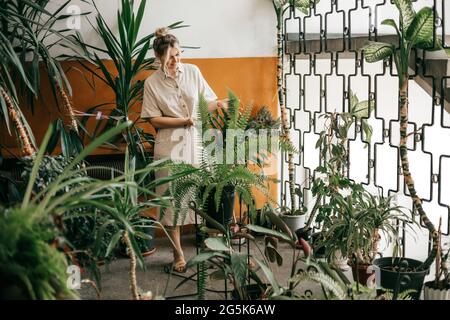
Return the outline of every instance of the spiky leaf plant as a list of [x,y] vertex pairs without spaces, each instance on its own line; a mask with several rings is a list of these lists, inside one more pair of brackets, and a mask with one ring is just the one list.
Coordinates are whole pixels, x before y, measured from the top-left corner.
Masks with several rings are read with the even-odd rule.
[[[64,45],[76,53],[68,58],[82,59],[80,64],[97,79],[102,82],[114,92],[115,100],[91,108],[89,112],[101,111],[109,116],[107,121],[102,123],[103,127],[97,127],[92,134],[84,131],[90,138],[94,138],[96,134],[114,126],[129,119],[138,119],[140,113],[137,109],[142,101],[143,95],[144,81],[139,80],[139,75],[146,71],[155,69],[155,58],[147,56],[150,50],[154,34],[148,34],[138,39],[140,33],[147,1],[141,0],[136,13],[134,13],[134,0],[121,0],[121,8],[117,13],[117,27],[119,31],[118,35],[112,31],[106,20],[96,6],[96,0],[91,0],[96,12],[96,25],[92,25],[94,31],[101,38],[101,44],[97,46],[86,42],[79,32],[69,37]],[[154,143],[152,135],[138,127],[137,120],[123,133],[123,137],[127,143],[131,155],[136,156],[141,163],[148,163],[148,156],[146,152],[146,145]],[[113,64],[111,68],[100,56],[108,55]],[[170,25],[169,29],[175,29],[183,27],[180,21]],[[82,124],[84,128],[88,119],[85,118]]]

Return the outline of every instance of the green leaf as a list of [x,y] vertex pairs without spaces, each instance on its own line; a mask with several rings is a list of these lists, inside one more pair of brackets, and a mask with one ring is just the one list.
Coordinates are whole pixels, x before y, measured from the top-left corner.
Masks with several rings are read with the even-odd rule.
[[221,257],[225,258],[227,256],[222,253],[215,251],[208,251],[206,252],[202,252],[197,255],[193,258],[188,261],[186,265],[186,268],[189,268],[203,262],[207,261],[212,258],[215,257]]
[[225,238],[221,237],[217,237],[213,238],[207,238],[205,241],[205,245],[210,249],[216,251],[228,251],[231,249],[230,248],[226,243]]
[[354,105],[351,111],[352,116],[354,116],[358,119],[365,118],[369,117],[369,101],[363,101]]
[[246,226],[249,230],[267,235],[273,236],[281,240],[283,240],[287,242],[292,242],[292,239],[288,236],[287,235],[275,230],[265,228],[260,226],[250,224]]
[[111,253],[116,247],[118,242],[121,238],[122,236],[123,230],[120,230],[116,232],[109,243],[107,249],[105,256],[106,257],[108,257]]
[[396,5],[399,10],[400,16],[401,25],[403,29],[403,33],[407,30],[414,18],[416,14],[413,8],[411,0],[394,0],[394,4]]
[[230,258],[231,266],[236,282],[240,285],[244,285],[247,275],[247,258],[248,258],[247,254],[238,252],[233,252],[235,253],[232,253]]
[[370,63],[376,62],[387,59],[393,54],[395,49],[394,45],[386,43],[376,42],[371,42],[371,40],[368,44],[363,47],[364,56],[366,61]]
[[425,7],[419,11],[410,25],[406,32],[406,39],[410,40],[413,45],[417,43],[426,42],[430,42],[430,38],[432,42],[434,27],[434,12],[432,8],[428,7]]
[[274,295],[278,295],[281,293],[280,288],[274,274],[273,273],[269,268],[268,266],[267,266],[257,258],[254,258],[254,260],[258,263],[267,279],[271,285],[274,291]]
[[400,32],[396,23],[393,19],[386,19],[381,22],[381,25],[385,25],[393,27],[396,31],[397,35],[400,35]]

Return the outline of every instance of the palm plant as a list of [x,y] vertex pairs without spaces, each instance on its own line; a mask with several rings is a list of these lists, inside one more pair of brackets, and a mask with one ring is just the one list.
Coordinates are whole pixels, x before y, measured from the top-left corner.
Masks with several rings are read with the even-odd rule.
[[[151,240],[149,235],[141,230],[148,228],[152,228],[155,226],[149,224],[149,220],[142,216],[143,212],[151,208],[160,207],[166,207],[170,205],[169,197],[161,197],[152,191],[158,185],[163,184],[190,174],[192,170],[184,170],[168,178],[158,179],[152,181],[144,185],[147,176],[157,168],[162,168],[160,162],[155,162],[141,170],[136,170],[136,162],[135,157],[130,157],[127,148],[125,156],[125,171],[123,176],[119,180],[124,182],[120,185],[113,185],[107,188],[107,192],[101,198],[87,201],[85,203],[97,208],[102,216],[106,217],[106,223],[101,226],[97,232],[97,236],[100,240],[106,229],[112,227],[116,232],[111,238],[106,252],[106,256],[110,255],[119,245],[120,241],[125,243],[130,259],[130,278],[132,297],[138,301],[139,297],[136,275],[136,271],[137,261],[142,268],[146,267],[137,241],[139,238]],[[139,200],[140,196],[148,199],[140,202]]]
[[[108,120],[102,130],[105,130],[129,119],[133,119],[133,125],[124,132],[123,136],[130,149],[130,154],[138,157],[138,161],[143,160],[146,164],[148,159],[145,150],[145,145],[153,142],[153,137],[137,126],[139,112],[134,110],[139,106],[143,96],[144,81],[137,79],[145,71],[155,69],[155,57],[147,57],[154,35],[152,33],[138,39],[146,6],[147,0],[141,1],[136,14],[134,12],[134,0],[121,0],[121,9],[117,14],[117,24],[119,35],[115,34],[108,25],[93,0],[92,3],[97,13],[95,26],[91,24],[93,29],[100,37],[103,47],[95,46],[84,41],[79,32],[68,37],[68,42],[63,45],[75,51],[75,55],[68,58],[80,58],[86,61],[80,61],[82,66],[98,79],[108,86],[115,93],[115,101],[103,103],[92,108],[88,112],[102,111],[108,115]],[[112,68],[108,67],[100,55],[107,55],[113,62]],[[183,27],[180,21],[170,25],[170,30]],[[91,137],[96,137],[101,122],[99,121]],[[87,118],[83,122],[83,128],[86,124]],[[84,128],[85,133],[89,133]]]
[[419,49],[430,50],[439,45],[439,41],[433,37],[435,16],[433,8],[425,7],[416,13],[413,8],[411,0],[393,0],[400,13],[400,20],[399,27],[394,20],[390,19],[384,20],[382,24],[390,26],[394,28],[399,38],[399,46],[390,43],[370,42],[363,48],[364,56],[365,60],[370,63],[385,60],[391,58],[394,60],[398,75],[399,83],[400,131],[400,139],[399,148],[403,177],[413,203],[413,206],[420,216],[421,221],[429,231],[432,239],[432,247],[428,256],[419,269],[424,270],[429,268],[435,258],[439,246],[438,241],[439,235],[435,227],[428,217],[422,205],[422,200],[417,194],[414,181],[410,171],[409,164],[407,145],[409,135],[407,131],[408,125],[408,110],[409,106],[408,95],[409,74],[408,70],[411,53],[415,48]]

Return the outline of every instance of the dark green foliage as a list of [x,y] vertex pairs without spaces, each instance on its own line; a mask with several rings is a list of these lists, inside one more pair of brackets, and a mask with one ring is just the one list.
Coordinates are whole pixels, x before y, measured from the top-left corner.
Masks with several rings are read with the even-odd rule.
[[49,223],[36,219],[33,213],[34,208],[30,207],[26,210],[15,209],[10,211],[2,211],[0,217],[0,299],[61,299],[76,298],[77,294],[66,286],[67,276],[66,271],[67,265],[65,255],[52,246],[51,242],[54,238],[54,234],[41,225]]
[[[61,233],[65,238],[69,247],[77,253],[72,254],[73,262],[83,267],[87,268],[89,272],[99,285],[100,283],[100,273],[97,267],[97,263],[104,260],[108,261],[114,258],[114,255],[106,257],[106,251],[108,244],[116,230],[112,227],[108,227],[100,236],[95,233],[107,220],[103,215],[97,213],[97,209],[93,206],[84,206],[76,209],[68,210],[63,213],[61,225],[59,225]],[[73,159],[61,155],[57,156],[43,156],[41,164],[33,188],[35,195],[44,190],[60,176]],[[60,196],[70,190],[80,186],[95,181],[88,176],[84,166],[78,163],[72,176],[76,183],[67,185],[65,189],[58,191],[54,196]],[[26,157],[22,159],[24,165],[22,175],[22,181],[27,184],[35,161],[33,157]],[[94,250],[94,244],[98,245]]]
[[252,129],[256,130],[263,129],[271,130],[272,129],[277,129],[277,131],[280,127],[280,120],[273,117],[272,114],[268,108],[269,107],[263,106],[258,111],[255,115],[250,118],[247,125],[247,129]]

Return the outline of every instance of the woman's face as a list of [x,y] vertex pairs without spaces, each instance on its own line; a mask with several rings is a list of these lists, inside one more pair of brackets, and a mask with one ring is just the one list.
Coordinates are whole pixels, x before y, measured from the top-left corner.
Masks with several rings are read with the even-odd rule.
[[169,47],[168,50],[167,55],[162,59],[162,63],[165,64],[168,71],[176,71],[178,67],[179,62],[180,64],[181,56],[180,58],[181,51],[178,45],[174,46],[176,47]]

